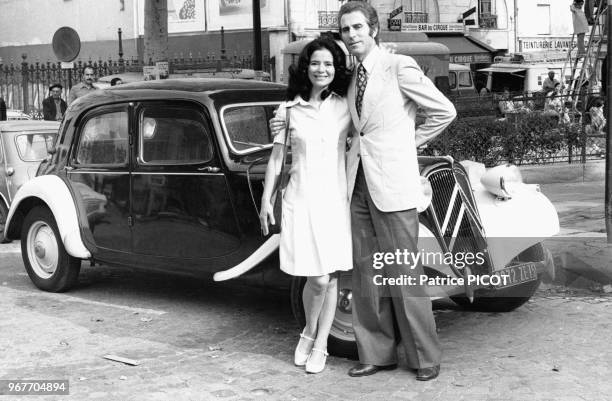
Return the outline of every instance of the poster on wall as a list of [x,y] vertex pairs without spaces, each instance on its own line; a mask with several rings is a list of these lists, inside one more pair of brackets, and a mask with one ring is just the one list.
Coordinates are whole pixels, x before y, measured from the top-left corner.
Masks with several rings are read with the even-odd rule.
[[[253,25],[252,14],[252,0],[207,0],[207,24],[208,30],[220,30],[222,26],[226,29],[251,29]],[[267,27],[280,26],[284,25],[284,0],[260,0],[261,27]]]
[[[205,0],[167,0],[168,6],[168,33],[200,32],[205,30],[205,9],[204,4]],[[145,0],[137,0],[138,31],[140,36],[144,34],[144,6]]]

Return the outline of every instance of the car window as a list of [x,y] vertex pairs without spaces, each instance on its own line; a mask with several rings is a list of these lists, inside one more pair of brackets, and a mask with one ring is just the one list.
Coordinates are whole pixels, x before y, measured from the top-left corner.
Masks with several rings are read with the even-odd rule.
[[468,71],[459,73],[459,87],[472,87],[472,82],[471,75]]
[[126,111],[118,111],[98,115],[87,120],[82,128],[77,151],[76,162],[83,165],[95,164],[114,165],[123,165],[127,163],[128,159],[128,115]]
[[45,158],[53,145],[56,135],[57,134],[45,133],[31,133],[25,134],[17,135],[15,139],[16,144],[19,156],[23,161],[39,161]]
[[213,150],[211,134],[202,114],[194,107],[185,106],[177,107],[157,105],[153,106],[147,106],[141,111],[139,119],[140,159],[143,163],[152,164],[194,164],[207,162],[213,159]]
[[456,74],[453,72],[449,72],[449,85],[450,89],[455,89],[457,85],[456,78]]
[[268,121],[279,104],[268,104],[264,105],[258,104],[256,105],[240,105],[228,107],[222,111],[222,119],[224,127],[234,150],[242,152],[263,147],[270,144],[272,140],[269,130]]

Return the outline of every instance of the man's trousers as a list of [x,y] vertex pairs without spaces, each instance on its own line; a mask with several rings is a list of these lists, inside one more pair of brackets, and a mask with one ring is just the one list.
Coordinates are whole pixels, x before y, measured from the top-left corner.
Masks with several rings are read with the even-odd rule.
[[[419,276],[424,274],[420,263],[414,268],[404,263],[390,263],[379,269],[373,268],[374,254],[378,252],[396,254],[396,250],[418,253],[418,215],[415,209],[393,212],[382,212],[376,208],[369,193],[362,168],[360,163],[351,203],[351,214],[354,268],[353,273],[353,322],[358,348],[360,363],[383,366],[395,364],[397,360],[396,343],[398,333],[405,350],[409,367],[414,369],[430,367],[440,364],[441,350],[436,331],[431,302],[424,289],[418,282]],[[386,278],[408,276],[415,277],[416,285],[374,285],[374,275],[381,275]]]

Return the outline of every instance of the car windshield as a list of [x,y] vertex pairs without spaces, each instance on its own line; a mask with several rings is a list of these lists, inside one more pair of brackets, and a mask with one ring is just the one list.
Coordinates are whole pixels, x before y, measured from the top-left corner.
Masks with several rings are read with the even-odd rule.
[[223,108],[221,112],[222,123],[231,148],[236,153],[243,154],[255,150],[270,146],[273,139],[268,126],[269,119],[273,117],[274,111],[278,106],[277,102],[272,103],[259,103],[230,105]]
[[27,134],[17,135],[15,139],[19,156],[24,161],[39,161],[47,157],[48,151],[53,145],[56,134],[54,133],[29,133]]

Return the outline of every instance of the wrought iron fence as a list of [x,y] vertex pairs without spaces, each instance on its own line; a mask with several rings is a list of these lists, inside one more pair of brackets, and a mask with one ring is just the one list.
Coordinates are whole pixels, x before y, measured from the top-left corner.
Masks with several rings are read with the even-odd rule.
[[581,93],[576,102],[567,94],[546,94],[541,92],[526,94],[489,94],[482,96],[465,96],[451,98],[458,111],[458,118],[445,132],[428,144],[425,154],[448,154],[460,160],[467,159],[485,163],[490,166],[505,162],[511,162],[517,164],[540,164],[558,162],[584,162],[588,160],[601,159],[605,157],[605,132],[606,123],[603,113],[603,105],[606,100],[600,93]]
[[426,12],[414,11],[406,11],[408,12],[404,12],[404,22],[409,23],[427,23],[428,21],[428,13]]
[[[143,64],[136,60],[110,60],[84,61],[80,60],[73,63],[72,68],[62,68],[61,63],[43,62],[28,62],[26,57],[22,55],[23,61],[17,64],[0,65],[0,95],[5,101],[8,108],[22,110],[36,118],[42,118],[41,110],[44,98],[48,96],[48,89],[51,84],[60,83],[64,89],[62,97],[67,100],[71,87],[80,81],[83,68],[92,67],[96,78],[126,72],[142,72]],[[251,54],[235,54],[210,54],[205,57],[176,57],[169,61],[170,74],[183,74],[187,76],[195,73],[221,71],[228,71],[253,68],[253,58]],[[265,72],[274,75],[274,59],[265,54],[263,58],[263,68]]]

